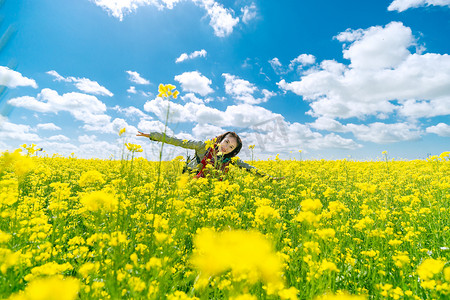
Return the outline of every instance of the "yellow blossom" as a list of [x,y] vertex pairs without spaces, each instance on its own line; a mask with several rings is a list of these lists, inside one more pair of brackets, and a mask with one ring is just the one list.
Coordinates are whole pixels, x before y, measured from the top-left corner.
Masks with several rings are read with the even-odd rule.
[[97,211],[102,210],[111,212],[117,209],[118,204],[118,200],[114,195],[101,191],[95,191],[86,195],[81,198],[80,203],[82,203],[86,210],[93,211]]
[[143,152],[143,150],[141,146],[141,145],[129,143],[125,143],[125,145],[129,151],[134,153],[139,152]]
[[441,272],[445,264],[445,262],[444,261],[430,258],[425,260],[421,263],[417,269],[417,272],[421,280],[425,280],[424,281],[432,279],[435,275]]
[[[80,282],[74,278],[69,278],[49,277],[47,278],[42,278],[36,279],[29,283],[23,292],[19,293],[16,297],[19,299],[34,300],[72,300],[77,298],[80,286]],[[11,298],[14,299],[14,296]]]
[[258,232],[238,230],[232,231],[226,231],[218,233],[210,229],[202,229],[196,236],[194,241],[195,251],[191,262],[202,272],[205,277],[219,274],[230,269],[235,276],[246,275],[250,282],[255,282],[258,280],[262,280],[266,282],[277,283],[281,282],[280,274],[282,265],[280,259],[275,253],[270,243]]

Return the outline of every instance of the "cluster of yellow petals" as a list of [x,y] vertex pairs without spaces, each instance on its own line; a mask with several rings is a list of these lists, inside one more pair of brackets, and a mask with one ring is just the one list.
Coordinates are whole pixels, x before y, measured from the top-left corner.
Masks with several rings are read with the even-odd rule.
[[178,96],[179,92],[177,90],[173,90],[176,88],[174,85],[170,84],[165,84],[167,85],[160,84],[158,89],[159,95],[158,93],[158,97],[164,98],[168,98],[173,97],[175,100]]

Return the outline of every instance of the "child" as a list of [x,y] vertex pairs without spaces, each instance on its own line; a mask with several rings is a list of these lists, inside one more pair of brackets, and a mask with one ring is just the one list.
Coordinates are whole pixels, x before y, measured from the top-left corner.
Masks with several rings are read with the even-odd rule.
[[190,141],[182,140],[174,137],[164,136],[164,133],[154,132],[147,134],[138,131],[137,136],[141,136],[148,137],[150,140],[164,142],[172,145],[195,150],[195,157],[187,162],[186,170],[196,173],[195,178],[205,177],[209,173],[207,166],[209,164],[225,174],[228,170],[228,164],[233,163],[239,167],[244,168],[248,171],[253,169],[257,175],[262,177],[265,176],[275,180],[283,179],[285,177],[273,177],[259,171],[254,167],[244,162],[240,159],[234,160],[232,162],[231,158],[236,156],[242,148],[242,142],[238,135],[234,132],[227,132],[216,137],[213,144],[207,150],[206,148],[207,142],[188,140]]

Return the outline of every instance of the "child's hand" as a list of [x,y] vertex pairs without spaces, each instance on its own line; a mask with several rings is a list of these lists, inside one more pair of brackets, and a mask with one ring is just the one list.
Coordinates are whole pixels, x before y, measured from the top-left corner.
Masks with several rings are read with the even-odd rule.
[[275,180],[281,180],[285,179],[284,175],[283,177],[273,177],[270,179]]
[[148,138],[151,136],[148,134],[143,133],[139,131],[138,130],[138,134],[135,136],[143,136]]

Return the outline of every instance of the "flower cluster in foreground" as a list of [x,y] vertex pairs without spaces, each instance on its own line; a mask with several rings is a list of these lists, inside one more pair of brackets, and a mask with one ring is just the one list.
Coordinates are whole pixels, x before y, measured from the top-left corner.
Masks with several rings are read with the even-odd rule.
[[[279,160],[253,161],[253,165],[275,176],[287,176],[284,181],[269,181],[232,166],[222,182],[210,177],[197,179],[181,174],[183,162],[178,159],[160,163],[134,157],[130,160],[90,160],[57,157],[36,157],[35,146],[25,147],[29,153],[7,152],[0,155],[0,298],[5,299],[343,299],[445,299],[450,297],[450,164],[447,153],[424,160],[404,161],[389,160],[360,162],[344,160],[330,161]],[[160,92],[167,97],[174,88],[163,86]],[[129,151],[138,153],[140,148],[129,143]]]

